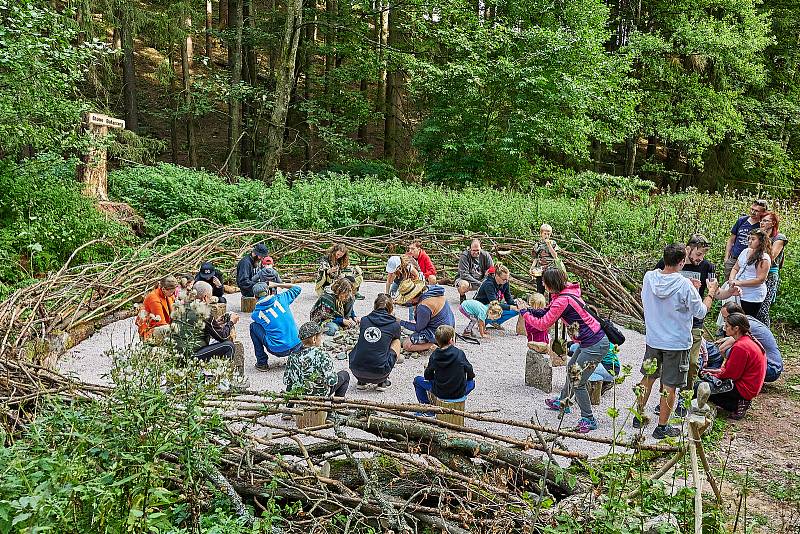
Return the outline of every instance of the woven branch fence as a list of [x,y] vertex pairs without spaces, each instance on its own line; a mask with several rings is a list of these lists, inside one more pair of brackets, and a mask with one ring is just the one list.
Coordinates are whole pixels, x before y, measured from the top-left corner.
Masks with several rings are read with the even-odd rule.
[[[556,456],[581,462],[586,455],[563,446],[563,438],[588,440],[636,451],[676,452],[673,446],[644,444],[640,439],[595,437],[477,413],[464,414],[468,420],[488,422],[529,432],[527,440],[474,428],[462,428],[414,415],[421,406],[309,397],[294,399],[294,408],[286,408],[282,399],[260,391],[223,397],[207,402],[207,410],[224,410],[225,432],[213,438],[223,451],[220,470],[209,473],[209,481],[229,496],[234,509],[251,520],[243,501],[259,507],[262,497],[301,500],[309,514],[286,531],[310,532],[335,514],[344,514],[363,524],[410,532],[425,528],[449,532],[531,531],[544,517],[519,512],[529,509],[531,492],[563,498],[582,489],[566,485],[555,462]],[[351,261],[364,269],[366,279],[383,279],[387,256],[404,252],[411,239],[421,239],[444,283],[452,282],[459,255],[475,236],[511,270],[513,287],[526,292],[536,287],[527,275],[534,241],[500,237],[432,234],[426,231],[400,232],[374,225],[353,226],[329,232],[212,226],[208,234],[177,248],[168,245],[170,235],[189,220],[133,250],[123,251],[110,262],[72,266],[71,259],[58,271],[13,294],[0,305],[0,419],[11,432],[24,428],[41,404],[54,396],[77,399],[107,395],[110,388],[72,381],[51,369],[53,359],[106,324],[134,315],[133,306],[166,274],[193,274],[201,263],[209,260],[233,273],[233,265],[258,242],[266,242],[282,274],[296,282],[314,277],[318,258],[334,243],[345,243],[350,249]],[[595,305],[614,312],[617,322],[643,317],[634,281],[588,243],[575,239],[562,243],[561,257],[571,275],[580,279]],[[324,410],[335,415],[332,424],[303,430],[273,422],[275,413],[299,414],[305,410]],[[398,480],[377,462],[364,461],[364,455],[392,460],[404,477]],[[326,473],[319,467],[336,458],[349,460],[349,467],[338,473]],[[344,427],[373,435],[373,439],[347,437]],[[448,408],[430,407],[435,412],[447,412]],[[324,431],[336,426],[334,435]]]

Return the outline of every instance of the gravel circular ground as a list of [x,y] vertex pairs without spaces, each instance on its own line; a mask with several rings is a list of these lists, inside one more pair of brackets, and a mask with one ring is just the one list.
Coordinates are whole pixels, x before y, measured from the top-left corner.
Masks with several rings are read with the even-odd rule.
[[[549,395],[537,389],[526,386],[524,381],[525,359],[527,350],[525,337],[513,335],[515,320],[506,322],[507,333],[490,329],[491,338],[476,345],[461,342],[458,346],[464,350],[476,373],[476,389],[468,396],[466,411],[484,412],[496,417],[527,422],[534,418],[544,425],[559,427],[558,413],[545,409],[544,401]],[[111,359],[106,353],[109,349],[122,347],[139,342],[133,318],[111,324],[69,351],[60,362],[60,370],[86,382],[108,384]],[[603,395],[600,405],[594,407],[599,428],[590,435],[610,437],[612,433],[612,420],[608,413],[609,408],[616,406],[621,415],[617,418],[617,431],[624,422],[623,432],[629,437],[637,432],[630,426],[632,418],[627,411],[634,403],[633,387],[640,377],[638,370],[645,347],[644,335],[625,329],[626,342],[621,348],[620,361],[633,367],[633,373],[625,382]],[[245,372],[252,390],[283,391],[283,364],[274,365],[283,359],[270,357],[271,370],[259,373],[254,367],[255,357],[249,334],[250,314],[240,313],[240,293],[227,295],[229,312],[240,314],[240,320],[236,327],[238,340],[243,342],[245,350]],[[352,378],[347,397],[389,402],[416,402],[412,382],[415,376],[423,373],[426,359],[407,359],[396,366],[391,376],[392,386],[383,393],[372,390],[358,391]],[[302,292],[292,307],[298,326],[307,320],[316,298],[312,284],[301,284]],[[365,282],[360,289],[366,300],[356,302],[355,313],[360,317],[370,312],[374,298],[385,289],[383,282]],[[563,441],[570,450],[582,451],[594,458],[609,453],[609,446],[580,440],[567,439]],[[468,425],[521,438],[529,436],[524,429],[468,420]],[[447,296],[456,318],[457,329],[464,330],[467,320],[458,310],[458,294],[454,288],[447,287]],[[554,369],[553,395],[559,391],[564,382],[565,370],[563,366]],[[580,416],[574,411],[563,418],[562,429],[572,429]],[[395,311],[398,318],[406,318],[407,309],[398,306]],[[333,361],[336,370],[347,369],[347,361]],[[647,408],[650,413],[658,401],[655,391]],[[651,436],[652,422],[645,434],[648,442],[654,441]]]

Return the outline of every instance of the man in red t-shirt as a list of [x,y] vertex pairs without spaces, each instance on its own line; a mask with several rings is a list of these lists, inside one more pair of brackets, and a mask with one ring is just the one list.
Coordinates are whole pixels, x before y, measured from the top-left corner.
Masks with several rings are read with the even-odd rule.
[[433,285],[437,283],[436,274],[436,269],[427,253],[423,250],[421,240],[418,239],[411,242],[408,248],[408,254],[412,256],[417,262],[422,271],[424,277],[427,283]]

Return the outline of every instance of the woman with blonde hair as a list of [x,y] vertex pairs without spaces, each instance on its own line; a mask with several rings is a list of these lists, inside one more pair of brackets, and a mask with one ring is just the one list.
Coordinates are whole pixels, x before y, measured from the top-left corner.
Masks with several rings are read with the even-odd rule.
[[317,272],[315,288],[317,295],[321,296],[327,287],[337,280],[343,278],[347,279],[354,285],[355,297],[358,300],[365,298],[358,293],[360,286],[363,281],[363,273],[360,267],[356,266],[350,264],[349,254],[349,250],[346,245],[339,243],[331,246],[320,260]]

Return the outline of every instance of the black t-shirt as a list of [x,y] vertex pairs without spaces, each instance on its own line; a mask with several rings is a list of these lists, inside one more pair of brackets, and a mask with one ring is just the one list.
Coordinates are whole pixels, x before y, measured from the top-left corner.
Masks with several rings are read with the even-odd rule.
[[[701,297],[705,297],[707,289],[707,284],[708,278],[715,278],[715,266],[707,260],[703,259],[700,264],[696,265],[692,264],[687,261],[683,267],[682,272],[691,273],[699,273],[700,287],[698,291]],[[693,328],[702,328],[704,320],[695,318],[693,320]],[[656,264],[656,269],[664,269],[665,265],[663,259]]]

